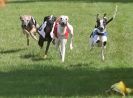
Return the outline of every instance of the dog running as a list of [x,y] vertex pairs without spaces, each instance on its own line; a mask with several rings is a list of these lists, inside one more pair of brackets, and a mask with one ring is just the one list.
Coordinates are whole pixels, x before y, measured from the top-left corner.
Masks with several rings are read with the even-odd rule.
[[26,34],[27,40],[27,44],[29,47],[29,38],[30,36],[37,41],[38,41],[38,38],[36,37],[37,29],[39,26],[33,16],[27,15],[22,15],[21,17],[20,15],[21,26],[23,33]]
[[116,5],[116,9],[114,14],[113,17],[108,20],[106,16],[107,15],[106,12],[100,20],[100,18],[98,13],[96,17],[96,21],[97,25],[96,23],[95,27],[90,36],[90,43],[91,49],[96,45],[100,47],[101,47],[101,57],[104,62],[105,57],[104,56],[104,49],[106,48],[107,40],[107,35],[106,26],[115,18],[117,10],[117,6]]
[[61,61],[64,62],[65,58],[66,44],[70,33],[71,42],[70,40],[70,48],[72,51],[73,47],[73,34],[74,36],[73,30],[73,26],[68,22],[69,20],[68,16],[62,15],[61,16],[57,18],[56,23],[54,29],[54,33],[55,45],[58,50],[59,48],[59,52],[61,57]]
[[49,16],[44,17],[44,20],[42,24],[39,28],[38,31],[39,35],[39,39],[38,44],[39,45],[41,49],[43,49],[43,45],[46,40],[47,42],[47,44],[44,56],[45,59],[47,56],[47,52],[48,54],[49,47],[54,35],[53,33],[56,19],[56,17],[52,15],[51,15]]

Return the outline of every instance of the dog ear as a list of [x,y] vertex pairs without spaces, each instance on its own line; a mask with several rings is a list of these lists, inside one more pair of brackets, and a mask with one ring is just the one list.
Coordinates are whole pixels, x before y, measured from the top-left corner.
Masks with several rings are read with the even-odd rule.
[[67,21],[70,19],[68,18],[70,17],[66,16]]
[[56,20],[60,23],[62,19],[62,16],[58,16],[60,17]]
[[107,21],[107,19],[106,15],[108,14],[104,13],[103,18],[105,21],[106,23]]
[[99,18],[99,14],[97,14],[96,17],[97,20],[101,19]]
[[108,14],[104,13],[103,17],[107,17],[105,16]]
[[62,17],[60,15],[59,20],[62,20]]
[[50,16],[46,16],[45,18],[44,16],[44,21],[46,21],[49,17]]
[[99,14],[97,14],[96,17],[96,22],[99,22],[100,21]]
[[23,16],[18,17],[20,18],[21,21]]
[[97,14],[96,17],[96,22],[99,22],[100,21],[99,14]]
[[55,17],[53,17],[54,21],[56,21],[57,17],[53,16]]

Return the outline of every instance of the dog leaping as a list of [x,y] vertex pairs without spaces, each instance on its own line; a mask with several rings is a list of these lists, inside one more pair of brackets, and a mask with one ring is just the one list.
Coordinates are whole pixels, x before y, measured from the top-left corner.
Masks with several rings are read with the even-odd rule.
[[92,51],[92,48],[96,45],[99,47],[101,47],[101,57],[104,62],[105,57],[104,56],[104,49],[106,48],[107,40],[107,35],[106,26],[116,17],[117,9],[117,5],[114,13],[114,14],[112,18],[108,19],[107,19],[106,15],[107,16],[106,12],[101,19],[99,16],[99,14],[97,14],[96,19],[96,23],[95,27],[90,36],[90,45]]
[[29,36],[30,36],[37,41],[38,41],[38,38],[36,37],[37,29],[39,26],[33,16],[27,15],[23,15],[21,16],[20,17],[21,23],[21,27],[24,34],[26,34],[27,40],[27,45],[29,45]]

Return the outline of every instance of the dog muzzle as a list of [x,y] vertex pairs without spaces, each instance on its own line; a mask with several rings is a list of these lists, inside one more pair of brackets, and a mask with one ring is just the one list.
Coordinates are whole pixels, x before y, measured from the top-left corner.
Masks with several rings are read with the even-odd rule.
[[102,32],[103,32],[104,28],[102,27],[98,27],[99,31]]
[[63,27],[65,27],[67,24],[63,22],[62,22],[59,24]]

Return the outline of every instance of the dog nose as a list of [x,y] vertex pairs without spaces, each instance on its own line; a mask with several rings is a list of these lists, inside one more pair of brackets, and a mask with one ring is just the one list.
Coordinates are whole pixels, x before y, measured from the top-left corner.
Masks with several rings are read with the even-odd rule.
[[62,21],[62,25],[65,25],[64,21],[63,23]]
[[22,24],[22,27],[25,28],[27,26],[24,24]]
[[66,24],[63,22],[61,22],[61,26],[65,26]]
[[102,31],[105,29],[103,27],[99,27],[99,30]]

